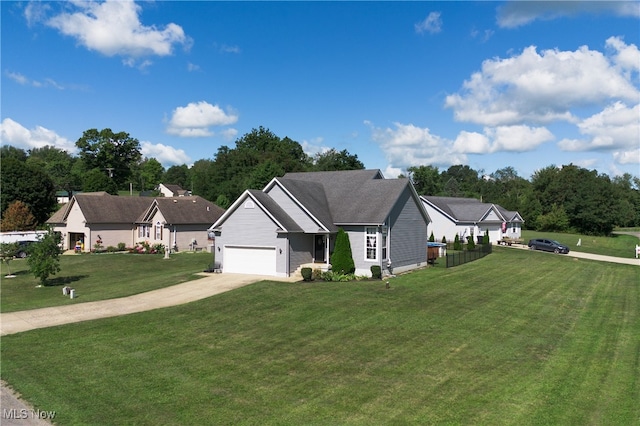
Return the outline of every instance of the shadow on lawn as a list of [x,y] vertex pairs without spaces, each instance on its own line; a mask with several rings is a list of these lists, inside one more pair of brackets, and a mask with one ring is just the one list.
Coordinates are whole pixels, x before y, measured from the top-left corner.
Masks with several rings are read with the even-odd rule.
[[76,275],[78,276],[59,277],[48,279],[46,285],[47,287],[60,286],[67,285],[80,280],[89,277],[85,275]]

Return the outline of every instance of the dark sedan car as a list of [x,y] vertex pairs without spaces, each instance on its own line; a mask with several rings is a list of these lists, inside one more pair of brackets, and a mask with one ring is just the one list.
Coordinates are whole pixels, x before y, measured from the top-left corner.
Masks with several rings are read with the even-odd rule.
[[558,242],[558,241],[547,239],[531,239],[528,244],[529,248],[533,250],[540,250],[552,252],[566,254],[570,252],[569,247]]

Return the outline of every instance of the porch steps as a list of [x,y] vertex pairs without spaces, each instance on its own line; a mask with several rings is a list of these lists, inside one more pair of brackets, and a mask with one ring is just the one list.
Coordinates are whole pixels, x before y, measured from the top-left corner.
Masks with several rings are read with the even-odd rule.
[[290,276],[295,278],[301,280],[303,279],[301,271],[303,267],[304,268],[307,267],[312,269],[312,271],[318,269],[322,271],[322,272],[326,272],[329,268],[330,265],[329,265],[325,263],[306,263],[308,264],[303,264],[298,267]]

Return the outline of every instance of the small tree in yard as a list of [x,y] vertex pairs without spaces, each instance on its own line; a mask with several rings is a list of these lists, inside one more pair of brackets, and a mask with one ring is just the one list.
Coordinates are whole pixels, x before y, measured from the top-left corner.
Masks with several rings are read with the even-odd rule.
[[460,238],[458,234],[455,235],[454,244],[454,250],[462,250],[462,244],[460,240]]
[[11,278],[12,276],[10,269],[9,264],[16,254],[18,250],[18,243],[0,243],[0,261],[6,263],[8,272],[6,276]]
[[433,231],[432,231],[428,241],[431,242],[435,242],[435,237],[433,233]]
[[4,232],[7,231],[23,231],[34,230],[36,225],[36,219],[31,212],[28,206],[24,202],[17,200],[8,205],[3,215],[2,220],[0,223],[0,230]]
[[59,256],[61,252],[59,245],[61,241],[61,235],[50,230],[42,237],[37,244],[34,244],[30,255],[27,259],[28,264],[33,275],[40,280],[41,285],[46,285],[48,279],[50,275],[54,275],[60,271],[60,265]]
[[341,228],[340,228],[336,237],[335,249],[330,259],[330,264],[331,262],[333,272],[338,273],[349,274],[355,272],[355,264],[353,260],[352,251],[350,245],[349,235]]
[[467,248],[468,250],[472,250],[475,249],[474,235],[472,233],[471,235],[467,237]]
[[484,231],[486,232],[485,233],[482,240],[482,244],[489,244],[490,240],[489,233],[488,229]]

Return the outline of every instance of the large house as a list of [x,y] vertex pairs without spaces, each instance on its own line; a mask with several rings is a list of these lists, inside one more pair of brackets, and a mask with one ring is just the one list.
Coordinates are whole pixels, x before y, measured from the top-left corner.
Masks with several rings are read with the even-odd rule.
[[104,192],[77,194],[46,222],[63,235],[63,249],[73,249],[79,243],[84,251],[90,251],[97,244],[104,247],[113,246],[123,243],[130,248],[139,242],[147,242],[152,245],[159,244],[179,250],[184,250],[207,247],[208,227],[223,214],[224,210],[199,196],[170,197],[126,197],[114,196]]
[[438,242],[444,237],[450,242],[454,241],[456,233],[464,243],[469,236],[482,237],[488,229],[490,242],[495,243],[506,237],[514,239],[521,237],[521,231],[524,221],[518,212],[509,211],[496,204],[484,203],[479,200],[470,198],[427,196],[420,196],[422,201],[432,221],[429,227],[429,233],[433,232],[435,238]]
[[384,270],[390,269],[395,273],[423,266],[426,262],[427,228],[430,219],[409,179],[385,179],[379,170],[352,170],[347,171],[292,173],[271,180],[263,190],[246,190],[210,228],[215,233],[216,247],[216,262],[220,262],[223,272],[238,272],[277,276],[290,276],[304,266],[328,269],[337,233],[340,227],[348,234],[357,275],[371,275],[371,266],[378,265]]

